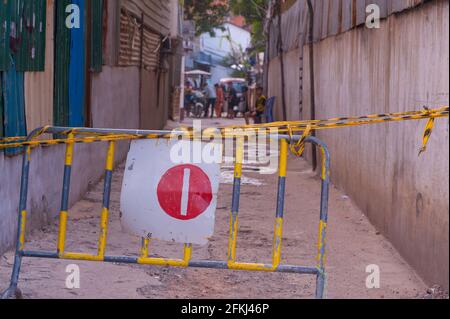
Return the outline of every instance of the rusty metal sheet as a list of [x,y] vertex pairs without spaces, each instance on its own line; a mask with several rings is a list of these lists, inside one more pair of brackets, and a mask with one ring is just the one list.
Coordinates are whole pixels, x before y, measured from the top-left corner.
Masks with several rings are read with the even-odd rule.
[[128,13],[126,10],[122,10],[120,29],[120,41],[119,62],[119,66],[141,66],[148,70],[155,70],[159,68],[160,54],[160,49],[161,39],[160,35],[153,32],[146,27],[141,31],[141,21]]
[[169,35],[170,31],[170,26],[167,21],[170,21],[170,2],[166,0],[122,0],[121,2],[122,8],[126,9],[130,12],[137,17],[141,17],[142,14],[144,14],[144,23],[146,27],[150,29],[154,32],[163,35]]

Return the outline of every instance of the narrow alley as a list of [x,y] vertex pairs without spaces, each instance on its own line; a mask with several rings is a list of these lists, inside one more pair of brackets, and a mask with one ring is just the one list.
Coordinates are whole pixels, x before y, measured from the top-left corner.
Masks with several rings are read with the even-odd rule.
[[[182,269],[151,266],[64,261],[57,261],[45,259],[24,259],[20,287],[25,298],[231,298],[235,299],[258,298],[314,298],[315,280],[313,276],[290,274],[272,274],[249,272],[196,269]],[[331,187],[327,270],[328,274],[327,298],[420,298],[426,295],[427,287],[382,235],[375,230],[364,215],[341,190]],[[288,166],[285,227],[282,262],[296,265],[315,265],[320,196],[320,180],[306,161],[290,156]],[[271,258],[276,201],[276,175],[262,175],[251,167],[244,167],[239,231],[238,236],[237,259],[244,262],[268,262]],[[103,188],[103,182],[92,187],[83,199],[72,207],[69,214],[67,250],[87,253],[96,251],[98,238]],[[194,247],[193,258],[211,260],[226,260],[232,188],[232,168],[223,167],[216,217],[215,234],[206,247]],[[108,255],[138,256],[141,239],[122,233],[119,217],[119,201],[124,165],[120,165],[114,173],[107,251]],[[58,224],[54,223],[41,230],[33,231],[26,245],[29,250],[54,250],[57,242]],[[182,245],[162,242],[151,242],[150,255],[157,257],[181,257]],[[66,289],[66,266],[76,263],[80,268],[80,289]],[[0,262],[0,290],[6,287],[13,261],[13,253],[9,252],[3,256]],[[368,289],[366,268],[374,264],[379,265],[381,273],[381,289]],[[229,125],[240,121],[216,120],[207,120],[204,125]]]
[[[286,298],[296,311],[313,299],[337,300],[448,299],[449,283],[449,24],[450,0],[0,0],[0,309],[12,299],[77,299],[137,299],[149,308],[188,318],[214,317],[247,318],[249,308],[257,318],[280,318]],[[235,303],[237,308],[227,313],[216,310]],[[333,308],[314,305],[314,311]]]

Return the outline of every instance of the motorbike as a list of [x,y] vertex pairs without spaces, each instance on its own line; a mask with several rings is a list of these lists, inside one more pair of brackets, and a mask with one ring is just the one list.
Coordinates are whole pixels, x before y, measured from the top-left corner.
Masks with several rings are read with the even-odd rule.
[[191,112],[193,117],[196,118],[201,118],[203,115],[206,103],[206,99],[204,94],[200,91],[195,91],[192,97],[191,102]]

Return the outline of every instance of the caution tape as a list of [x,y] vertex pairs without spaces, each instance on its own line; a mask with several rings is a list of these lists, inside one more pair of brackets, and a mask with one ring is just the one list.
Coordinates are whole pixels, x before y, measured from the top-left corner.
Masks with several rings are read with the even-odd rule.
[[419,156],[426,151],[428,142],[430,138],[435,125],[435,118],[430,118],[427,123],[423,136],[423,144],[421,149],[419,153]]
[[94,143],[97,142],[118,141],[123,140],[146,139],[153,139],[158,138],[161,136],[153,135],[133,135],[122,134],[118,135],[93,136],[74,138],[57,139],[47,140],[28,141],[22,142],[4,144],[0,144],[0,149],[26,147],[30,147],[32,148],[40,146],[50,146],[64,144]]
[[[252,132],[259,132],[262,130],[275,130],[279,134],[287,134],[292,135],[301,133],[303,137],[300,141],[291,146],[291,151],[296,155],[304,153],[304,140],[315,130],[329,129],[367,125],[392,122],[420,120],[429,119],[423,135],[423,144],[419,154],[421,154],[425,151],[435,123],[435,119],[449,117],[449,107],[445,106],[437,109],[430,109],[426,108],[420,111],[412,111],[395,113],[377,114],[355,117],[343,117],[324,120],[296,121],[278,122],[254,125],[230,126],[218,127],[224,138],[232,138],[241,134],[248,135]],[[132,140],[139,139],[152,139],[161,138],[166,139],[174,137],[174,133],[160,134],[111,134],[107,135],[100,133],[96,133],[77,131],[78,129],[74,128],[61,133],[59,135],[67,135],[71,133],[78,135],[91,135],[74,138],[24,141],[24,137],[13,137],[0,140],[0,149],[24,147],[34,147],[73,143],[90,143],[106,141]],[[195,132],[186,129],[185,131],[179,132],[187,137],[194,137]],[[43,135],[46,131],[48,126],[41,129],[35,136]],[[236,132],[238,130],[244,133]]]
[[0,139],[0,144],[5,143],[19,141],[24,141],[28,138],[25,136],[21,136],[17,137],[12,137],[4,138]]
[[[311,135],[312,131],[311,125],[310,127],[309,125],[305,131],[304,131],[302,136],[299,140],[299,141],[295,143],[291,143],[290,149],[292,154],[293,154],[299,157],[302,156],[305,149],[305,142],[307,138]],[[293,140],[292,138],[294,134],[293,135],[292,129],[289,133],[290,137],[291,137],[291,141]]]

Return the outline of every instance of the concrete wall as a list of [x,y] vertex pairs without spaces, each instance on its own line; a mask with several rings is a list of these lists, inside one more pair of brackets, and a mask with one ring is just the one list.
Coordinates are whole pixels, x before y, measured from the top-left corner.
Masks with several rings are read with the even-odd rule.
[[[284,64],[286,84],[285,92],[288,120],[300,120],[302,116],[300,98],[301,98],[300,77],[302,70],[302,66],[300,62],[301,52],[300,48],[289,52],[284,55]],[[276,98],[274,113],[277,119],[281,120],[283,119],[282,98],[281,66],[279,57],[272,59],[269,66],[268,89],[267,95],[270,97],[275,96]]]
[[116,67],[104,66],[102,72],[93,76],[91,103],[93,127],[100,128],[119,128],[139,129],[139,71],[137,67],[122,68]]
[[152,71],[142,70],[142,84],[140,105],[141,103],[140,112],[140,129],[155,129],[153,130],[163,129],[168,119],[169,101],[169,74],[165,72],[160,73]]
[[[103,73],[93,76],[92,105],[92,116],[94,127],[107,128],[139,128],[139,97],[138,72],[137,68],[118,68],[104,67]],[[29,217],[28,230],[47,224],[59,214],[63,175],[65,147],[63,145],[33,149],[31,159],[28,203]],[[16,236],[22,157],[18,156],[10,158],[4,156],[4,152],[0,152],[0,254],[14,245]],[[95,184],[101,178],[104,171],[104,164],[106,148],[106,143],[76,145],[71,186],[70,201],[71,205],[80,199],[86,192],[91,184]],[[124,160],[128,150],[128,144],[121,141],[118,145],[116,153],[116,163]]]
[[[420,121],[385,124],[368,127],[339,129],[321,132],[317,135],[329,145],[332,156],[332,179],[337,186],[345,190],[376,226],[429,284],[439,284],[448,289],[449,279],[449,119],[439,119],[426,153],[418,157],[425,121]],[[317,118],[323,119],[349,115],[360,115],[421,109],[423,105],[436,107],[449,104],[449,1],[434,1],[384,20],[380,30],[370,30],[363,27],[324,40],[315,45],[315,66],[316,80]],[[305,80],[303,118],[309,119],[309,83]],[[305,79],[309,79],[308,58],[305,54]],[[286,82],[299,83],[295,76]]]

